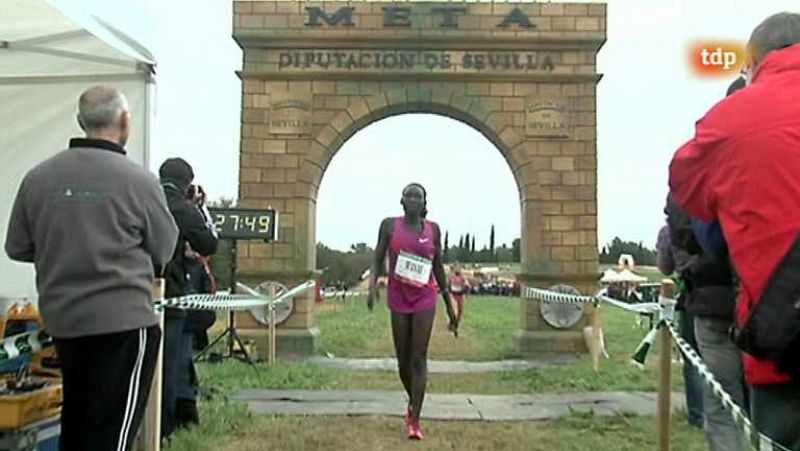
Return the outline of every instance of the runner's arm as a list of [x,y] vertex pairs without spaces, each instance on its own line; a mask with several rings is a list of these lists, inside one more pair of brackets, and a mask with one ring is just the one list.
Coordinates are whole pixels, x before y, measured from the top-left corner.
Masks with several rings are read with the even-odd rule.
[[438,224],[434,223],[434,232],[435,250],[433,262],[433,270],[435,279],[441,291],[448,315],[452,319],[453,317],[453,313],[447,278],[442,259],[442,251],[440,230]]
[[392,232],[392,222],[390,218],[385,218],[380,225],[378,241],[376,246],[375,255],[370,274],[369,284],[370,290],[377,285],[377,280],[383,270],[390,237]]

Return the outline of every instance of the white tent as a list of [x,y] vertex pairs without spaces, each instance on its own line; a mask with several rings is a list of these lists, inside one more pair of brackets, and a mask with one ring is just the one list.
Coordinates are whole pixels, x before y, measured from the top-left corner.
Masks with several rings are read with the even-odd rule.
[[607,269],[603,274],[602,278],[600,279],[601,283],[612,283],[619,282],[621,281],[618,273],[612,269]]
[[[29,169],[67,146],[69,138],[83,135],[76,122],[77,98],[87,87],[101,82],[120,88],[129,100],[132,117],[132,134],[126,147],[129,157],[147,167],[152,106],[154,59],[146,49],[112,26],[94,17],[80,17],[73,12],[68,15],[44,0],[3,0],[0,17],[0,153],[2,160],[0,167],[0,243],[4,243],[11,205],[22,177]],[[16,263],[9,260],[4,252],[0,252],[0,298],[28,298],[36,296],[32,265]]]
[[649,279],[643,276],[640,276],[627,269],[618,272],[619,282],[629,282],[636,283],[645,282]]

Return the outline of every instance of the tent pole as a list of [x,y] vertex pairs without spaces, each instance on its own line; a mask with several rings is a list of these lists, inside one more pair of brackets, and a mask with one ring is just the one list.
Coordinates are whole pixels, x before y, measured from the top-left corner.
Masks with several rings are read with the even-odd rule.
[[143,166],[149,170],[150,164],[151,136],[151,131],[152,121],[154,117],[154,112],[152,106],[152,100],[151,98],[154,82],[150,73],[145,83],[145,93],[144,102],[145,114],[143,151]]

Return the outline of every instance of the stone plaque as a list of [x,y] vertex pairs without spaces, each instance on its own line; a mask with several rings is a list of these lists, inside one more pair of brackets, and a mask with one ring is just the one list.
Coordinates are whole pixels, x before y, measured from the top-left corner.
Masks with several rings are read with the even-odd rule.
[[567,98],[559,97],[530,97],[526,99],[525,108],[526,136],[530,137],[553,138],[565,138],[569,137],[569,103]]
[[311,103],[309,99],[288,98],[286,99],[277,99],[271,105],[269,117],[270,134],[281,135],[310,135],[312,119],[311,108]]
[[557,59],[555,53],[541,52],[460,50],[409,50],[381,49],[377,50],[347,49],[324,50],[314,49],[297,50],[291,49],[265,50],[263,59],[250,68],[260,70],[297,73],[302,72],[318,72],[350,74],[354,72],[443,73],[457,72],[466,73],[484,73],[488,72],[549,74],[554,72],[559,73],[567,68],[563,65],[555,65]]

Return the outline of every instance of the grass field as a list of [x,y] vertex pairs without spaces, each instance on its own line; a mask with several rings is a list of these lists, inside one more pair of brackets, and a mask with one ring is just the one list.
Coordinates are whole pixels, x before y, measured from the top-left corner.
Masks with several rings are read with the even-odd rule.
[[[473,450],[515,449],[538,450],[582,450],[588,447],[603,447],[610,450],[654,449],[655,445],[655,423],[652,417],[621,416],[606,418],[575,414],[569,418],[553,421],[516,423],[426,422],[429,439],[419,444],[410,444],[401,436],[397,418],[306,418],[253,416],[241,405],[226,402],[226,395],[240,388],[271,388],[337,390],[351,389],[400,390],[400,384],[394,371],[354,371],[323,368],[304,363],[282,363],[271,369],[260,363],[257,370],[241,363],[229,361],[221,364],[201,364],[199,368],[202,385],[214,387],[220,392],[214,399],[201,403],[202,425],[176,434],[170,450],[291,450],[348,449],[357,451],[378,449]],[[607,349],[612,358],[602,361],[600,373],[594,373],[586,355],[576,364],[527,371],[450,375],[433,374],[429,376],[429,393],[517,394],[612,390],[655,390],[657,349],[652,349],[646,370],[640,370],[629,363],[629,357],[647,331],[635,324],[635,316],[615,309],[603,308],[603,317]],[[513,298],[478,297],[470,299],[459,339],[446,332],[443,308],[439,311],[431,346],[431,359],[491,360],[514,357],[514,336],[519,326],[519,300]],[[352,298],[337,309],[318,313],[317,321],[322,333],[320,348],[337,356],[358,357],[384,357],[393,355],[387,310],[380,305],[371,313],[366,310],[363,298]],[[673,449],[699,450],[704,448],[702,435],[689,428],[680,418],[675,420],[676,439]],[[678,365],[674,365],[673,389],[679,390],[682,384]]]
[[[653,418],[622,415],[609,418],[602,418],[587,414],[574,414],[567,418],[545,422],[504,422],[498,423],[429,421],[424,423],[427,438],[421,442],[409,442],[403,435],[401,419],[367,417],[361,418],[263,417],[254,422],[253,428],[235,435],[218,449],[222,451],[300,450],[361,451],[386,450],[474,451],[483,450],[509,450],[540,451],[601,449],[619,451],[635,451],[656,449]],[[673,424],[674,441],[673,449],[684,451],[699,451],[706,448],[700,433],[680,425],[680,420]]]
[[[587,413],[574,413],[567,417],[549,421],[510,422],[424,421],[427,438],[421,442],[410,442],[405,439],[401,418],[369,417],[300,417],[252,416],[241,406],[214,401],[203,405],[201,426],[177,432],[167,449],[171,451],[250,451],[273,450],[290,451],[339,450],[360,451],[387,450],[476,451],[480,450],[583,451],[590,449],[621,451],[651,450],[657,448],[656,422],[654,417],[623,414],[610,417],[602,417]],[[699,451],[707,448],[702,432],[687,425],[685,414],[680,411],[671,422],[672,449],[684,451]]]
[[[447,319],[445,310],[440,303],[437,309],[437,316],[428,356],[433,359],[486,361],[515,357],[513,337],[519,326],[519,300],[499,297],[468,298],[462,325],[457,340],[447,330]],[[322,334],[320,341],[320,349],[323,354],[328,353],[341,357],[379,357],[394,356],[390,327],[390,315],[384,304],[378,304],[373,312],[367,311],[365,297],[352,297],[343,304],[339,300],[335,310],[322,311],[317,314],[316,319]]]
[[[431,385],[446,388],[448,392],[462,392],[478,385],[489,394],[526,393],[537,391],[558,392],[612,390],[654,390],[656,349],[651,350],[646,370],[642,371],[630,364],[630,357],[647,331],[646,326],[637,326],[635,315],[606,306],[602,310],[606,348],[611,357],[602,361],[600,374],[593,374],[588,356],[575,364],[535,370],[464,375],[454,378],[431,376]],[[439,308],[428,356],[433,359],[483,361],[520,357],[515,352],[515,335],[519,328],[520,299],[499,297],[472,297],[467,300],[466,311],[458,338],[454,338],[446,329],[447,320],[443,308]],[[319,349],[339,357],[384,357],[393,355],[393,351],[388,311],[382,306],[376,306],[375,312],[367,312],[363,298],[352,298],[336,310],[317,313],[317,321],[322,333]],[[388,375],[388,384],[396,384],[395,374],[371,377],[373,385]]]

